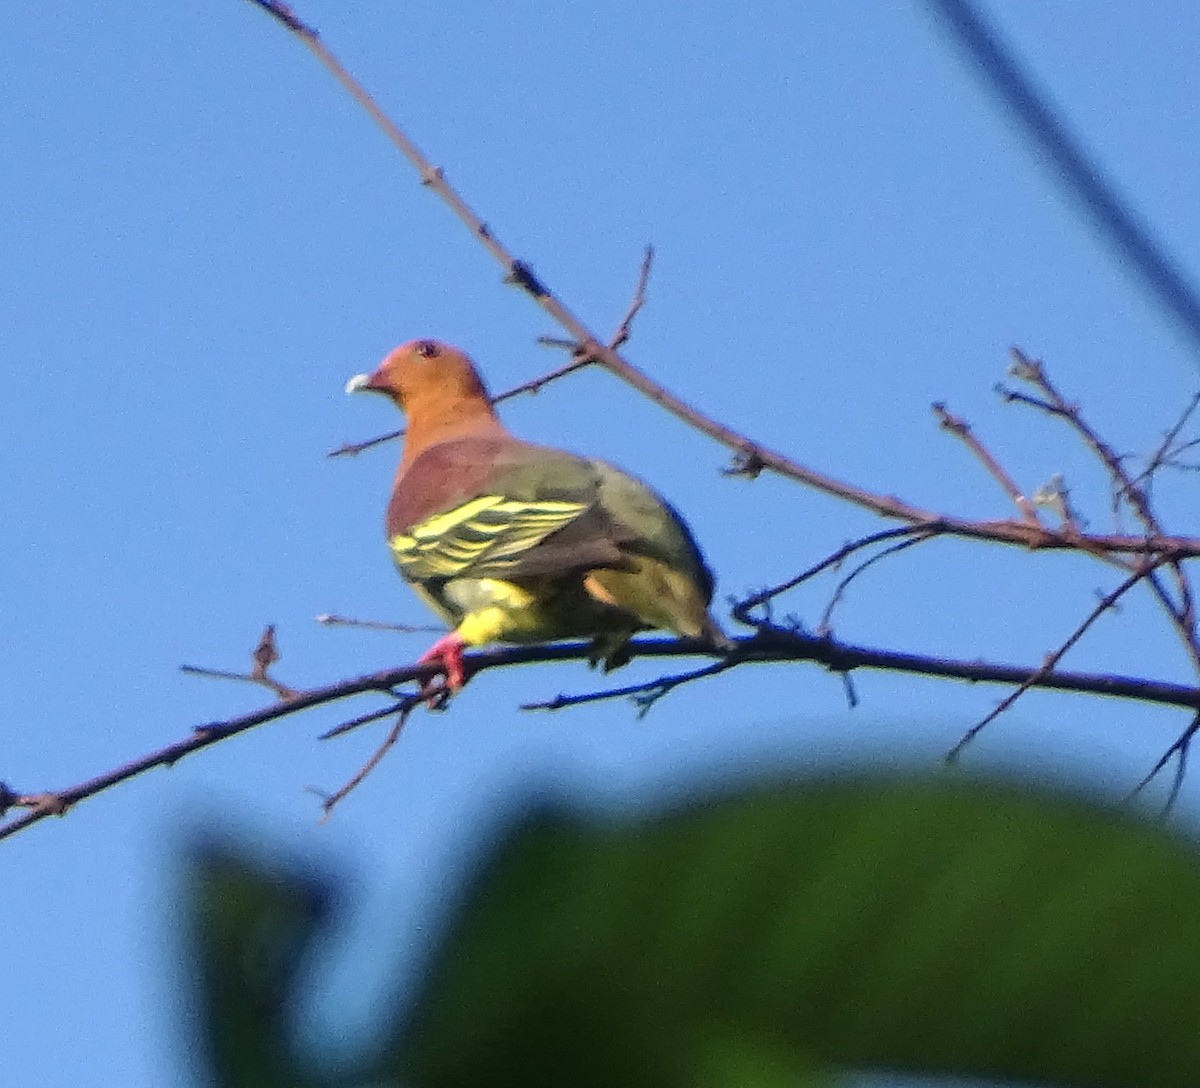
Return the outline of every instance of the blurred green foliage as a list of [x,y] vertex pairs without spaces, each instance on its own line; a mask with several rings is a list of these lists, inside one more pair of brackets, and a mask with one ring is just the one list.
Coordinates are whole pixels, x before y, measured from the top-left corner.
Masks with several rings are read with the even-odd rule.
[[292,1036],[292,1014],[306,976],[298,969],[326,919],[326,893],[310,876],[262,866],[226,849],[207,847],[194,856],[188,883],[202,1041],[214,1083],[221,1085],[591,1086],[812,1087],[837,1083],[837,1069],[890,1070],[1105,1088],[1193,1088],[1200,1079],[1200,853],[1162,828],[1104,807],[999,785],[937,777],[793,782],[698,800],[652,819],[587,819],[559,810],[533,810],[500,845],[444,924],[443,939],[419,992],[380,995],[393,1006],[391,1030],[346,1073],[323,1073]]

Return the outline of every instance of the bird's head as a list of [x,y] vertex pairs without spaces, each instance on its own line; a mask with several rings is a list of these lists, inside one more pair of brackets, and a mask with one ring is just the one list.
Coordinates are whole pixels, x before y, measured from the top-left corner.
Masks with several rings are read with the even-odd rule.
[[373,373],[356,375],[346,384],[346,392],[371,391],[387,395],[411,417],[415,413],[430,411],[438,406],[480,400],[490,403],[487,391],[470,358],[461,350],[435,340],[419,339],[404,344],[391,351]]

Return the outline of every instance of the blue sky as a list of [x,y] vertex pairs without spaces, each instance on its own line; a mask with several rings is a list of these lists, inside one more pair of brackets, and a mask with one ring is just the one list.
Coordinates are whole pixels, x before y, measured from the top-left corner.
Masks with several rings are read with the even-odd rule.
[[[396,449],[330,462],[324,451],[397,424],[385,402],[343,397],[343,382],[410,337],[437,336],[467,348],[498,390],[562,361],[534,340],[560,331],[500,273],[298,42],[246,3],[80,5],[48,0],[6,10],[0,40],[0,247],[0,422],[8,448],[0,606],[9,635],[0,658],[0,778],[23,790],[65,786],[265,700],[259,690],[180,675],[181,662],[241,669],[265,622],[278,624],[283,680],[311,686],[413,659],[429,638],[319,628],[322,611],[421,623],[428,617],[391,570],[380,527]],[[1107,528],[1104,480],[1063,430],[993,395],[1013,342],[1044,358],[1054,378],[1122,452],[1150,450],[1200,382],[1195,352],[1061,195],[921,4],[703,4],[684,22],[671,5],[600,2],[548,14],[544,4],[456,2],[354,5],[308,0],[298,8],[504,240],[598,331],[611,331],[627,306],[645,242],[659,254],[628,357],[707,412],[814,467],[934,509],[976,517],[1008,517],[1005,498],[928,412],[936,399],[965,416],[1028,490],[1060,471],[1096,529]],[[369,1030],[372,987],[388,973],[380,952],[419,956],[480,839],[533,789],[557,789],[590,805],[655,798],[734,773],[934,761],[1002,692],[903,677],[859,675],[860,708],[847,712],[841,682],[810,666],[750,668],[677,692],[642,722],[622,703],[541,716],[518,712],[519,702],[596,686],[582,665],[564,664],[486,674],[443,716],[419,714],[384,766],[324,826],[306,785],[334,788],[358,768],[380,733],[317,743],[337,711],[289,719],[138,780],[2,844],[5,1076],[13,1083],[187,1085],[175,911],[179,848],[198,827],[227,828],[333,867],[353,899],[346,956],[324,974],[338,1007],[312,1010],[321,1031]],[[1195,195],[1199,11],[1151,2],[1067,8],[1022,1],[1004,5],[1003,29],[1183,264],[1200,267]],[[586,373],[504,408],[515,431],[634,468],[686,513],[718,574],[720,599],[784,579],[879,521],[780,479],[725,479],[727,453],[600,373]],[[946,541],[906,553],[859,581],[835,621],[839,637],[885,647],[1034,664],[1068,634],[1115,575],[1077,559]],[[988,730],[968,761],[1123,794],[1184,723],[1179,715],[1116,703],[1033,695]],[[1147,601],[1101,622],[1067,665],[1187,681],[1184,657]],[[1162,487],[1167,522],[1194,533],[1194,479]],[[829,584],[795,594],[786,608],[815,623]],[[655,676],[653,664],[634,664],[621,680]],[[1192,820],[1200,795],[1192,785],[1182,815]]]

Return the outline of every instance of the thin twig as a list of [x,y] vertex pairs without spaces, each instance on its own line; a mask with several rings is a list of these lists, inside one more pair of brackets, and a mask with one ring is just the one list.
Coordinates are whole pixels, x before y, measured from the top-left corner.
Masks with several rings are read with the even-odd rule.
[[1097,604],[1066,640],[1053,652],[1048,654],[1042,666],[998,703],[996,707],[968,730],[946,756],[946,762],[953,763],[984,728],[1012,706],[1024,693],[1052,674],[1057,664],[1082,637],[1097,619],[1114,606],[1117,601],[1140,581],[1152,573],[1152,568],[1148,566],[1134,572],[1117,587],[1103,596]]
[[278,0],[249,0],[259,6],[281,22],[291,30],[301,35],[316,38],[317,32],[312,28],[301,21],[292,11],[289,5]]
[[391,716],[402,711],[409,702],[410,696],[406,696],[397,702],[381,709],[363,714],[347,720],[318,735],[318,739],[322,741],[334,739],[360,727]]
[[[1151,466],[1166,463],[1164,459],[1174,448],[1180,434],[1200,405],[1200,390],[1193,396],[1174,424],[1169,428],[1160,444],[1151,459]],[[1193,441],[1180,448],[1197,444]]]
[[609,344],[610,349],[615,351],[624,345],[630,338],[633,321],[644,305],[646,292],[654,256],[653,245],[647,245],[644,254],[634,295],[628,308]]
[[443,625],[422,625],[400,624],[382,621],[368,620],[362,620],[329,613],[322,613],[313,618],[316,622],[325,626],[340,626],[403,633],[444,633],[447,628]]
[[418,697],[408,699],[400,710],[392,728],[374,752],[359,770],[341,787],[331,794],[323,795],[322,806],[322,822],[328,820],[337,804],[361,784],[379,764],[390,749],[396,744],[411,713],[422,700]]
[[944,403],[936,402],[932,406],[942,428],[960,439],[981,462],[1018,508],[1024,521],[1031,525],[1040,526],[1041,522],[1035,508],[996,459],[982,444],[965,421],[949,412]]
[[185,664],[179,667],[181,672],[206,678],[221,679],[249,683],[264,687],[271,691],[282,701],[286,702],[296,699],[302,694],[299,690],[279,682],[268,676],[251,673],[241,673]]
[[[573,355],[572,360],[535,378],[512,387],[491,398],[492,404],[498,404],[521,395],[536,394],[544,387],[596,362],[596,357],[582,349],[576,342],[548,337],[539,337],[539,342],[545,345],[570,350]],[[634,296],[609,345],[614,348],[627,342],[631,334],[633,320],[644,306],[646,289],[653,261],[653,247],[648,245],[641,264]],[[345,444],[327,453],[328,458],[356,455],[366,450],[403,436],[405,432],[400,428],[368,440]]]
[[[576,357],[570,362],[532,379],[504,391],[490,399],[494,405],[523,394],[535,394],[547,385],[594,362],[591,357]],[[405,430],[400,428],[364,441],[345,444],[327,453],[326,457],[331,459],[343,456],[354,456],[378,445],[403,437]]]
[[346,456],[355,456],[367,450],[402,437],[406,431],[402,428],[390,431],[367,440],[353,443],[346,443],[326,453],[326,457],[330,459]]
[[1007,403],[1014,403],[1023,404],[1040,410],[1050,414],[1060,414],[1059,410],[1053,405],[1043,399],[1032,395],[1006,386],[1001,383],[997,383],[994,388],[996,393]]
[[750,612],[786,592],[800,585],[826,570],[838,567],[848,557],[858,551],[884,541],[899,538],[913,538],[928,539],[937,534],[929,530],[911,526],[901,526],[878,531],[848,543],[792,578],[750,595],[733,606],[732,614],[736,620],[748,626],[757,627],[759,622],[750,616]]
[[270,667],[281,659],[275,636],[275,624],[266,626],[260,639],[251,655],[252,669],[249,674],[189,665],[180,665],[180,671],[202,677],[250,683],[270,689],[282,701],[290,701],[298,698],[301,692],[276,680],[268,674]]
[[1176,446],[1179,436],[1200,404],[1200,392],[1196,392],[1191,399],[1172,427],[1168,429],[1159,445],[1147,460],[1145,468],[1136,476],[1132,478],[1132,485],[1140,487],[1144,482],[1149,488],[1158,470],[1167,467],[1177,467],[1187,469],[1193,466],[1179,464],[1178,458],[1180,454],[1200,444],[1200,438]]
[[848,574],[839,581],[816,628],[816,633],[822,636],[830,632],[833,612],[844,596],[849,584],[876,563],[890,556],[933,538],[933,534],[918,534],[899,541],[883,549],[860,563]]
[[1190,751],[1191,741],[1195,734],[1193,729],[1186,741],[1180,745],[1177,751],[1176,770],[1172,783],[1162,809],[1161,816],[1164,818],[1170,815],[1177,801],[1186,777],[1188,758]]
[[577,358],[566,364],[545,373],[535,378],[508,389],[493,399],[493,403],[499,403],[519,395],[528,394],[535,394],[547,385],[580,369],[590,364],[592,360],[584,358]]
[[638,717],[643,718],[654,703],[674,689],[694,680],[719,674],[735,666],[738,662],[732,659],[727,659],[686,672],[662,677],[651,681],[622,687],[571,695],[561,693],[549,700],[521,704],[519,709],[527,711],[555,711],[584,704],[622,698],[633,698],[639,710]]
[[1186,767],[1186,755],[1192,741],[1200,728],[1200,713],[1197,713],[1187,726],[1127,795],[1125,799],[1127,803],[1133,799],[1153,781],[1172,759],[1178,756],[1179,762],[1173,786],[1168,798],[1168,806],[1163,810],[1168,813],[1182,784],[1182,775]]

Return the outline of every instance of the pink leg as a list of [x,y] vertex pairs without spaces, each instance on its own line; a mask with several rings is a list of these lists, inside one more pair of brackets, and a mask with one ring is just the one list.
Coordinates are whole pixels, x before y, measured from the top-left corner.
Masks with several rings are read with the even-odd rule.
[[452,691],[457,691],[465,685],[465,678],[462,654],[465,644],[458,632],[451,632],[440,639],[418,659],[418,664],[439,663],[445,672],[447,687]]

